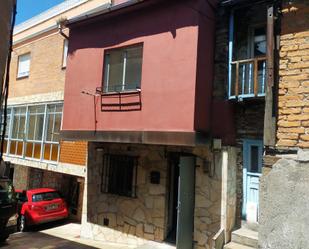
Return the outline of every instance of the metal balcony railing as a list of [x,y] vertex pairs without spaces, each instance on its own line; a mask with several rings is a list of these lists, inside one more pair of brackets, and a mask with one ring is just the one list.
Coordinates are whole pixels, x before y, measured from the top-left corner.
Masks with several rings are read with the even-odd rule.
[[100,95],[101,103],[101,111],[104,112],[116,112],[135,111],[139,111],[142,109],[141,92],[140,88],[137,87],[133,88],[127,89],[124,91],[115,91],[107,92],[103,91],[102,87],[97,87],[96,89],[96,93]]
[[229,99],[233,99],[238,98],[238,99],[260,97],[265,96],[266,76],[266,57],[258,57],[256,58],[248,59],[244,60],[240,60],[231,62],[230,68],[229,89]]

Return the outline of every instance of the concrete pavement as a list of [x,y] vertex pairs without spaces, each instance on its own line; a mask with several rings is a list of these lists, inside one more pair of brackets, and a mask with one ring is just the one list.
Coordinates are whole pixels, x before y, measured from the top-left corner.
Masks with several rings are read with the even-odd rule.
[[65,223],[67,224],[59,223],[53,224],[48,224],[37,227],[33,229],[28,232],[21,233],[17,233],[10,236],[6,243],[0,245],[1,248],[8,249],[76,249],[93,249],[97,248],[104,249],[125,249],[129,248],[136,249],[175,249],[175,247],[169,245],[152,242],[149,242],[143,245],[137,247],[131,246],[124,244],[117,244],[107,243],[100,241],[96,241],[89,239],[80,238],[80,224],[72,223]]

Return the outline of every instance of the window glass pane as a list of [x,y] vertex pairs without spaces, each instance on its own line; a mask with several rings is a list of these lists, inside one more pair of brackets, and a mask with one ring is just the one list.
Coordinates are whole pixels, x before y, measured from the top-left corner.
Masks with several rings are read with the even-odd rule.
[[37,114],[39,113],[44,114],[45,110],[45,107],[43,106],[33,106],[29,107],[29,112],[32,114]]
[[23,142],[17,142],[17,150],[16,154],[20,156],[22,156],[23,152]]
[[254,29],[254,56],[262,56],[266,55],[266,27],[262,27]]
[[142,60],[142,48],[140,45],[139,47],[135,47],[133,48],[127,49],[126,64],[126,71],[125,84],[126,84],[125,88],[126,90],[135,89],[140,87],[141,80]]
[[41,140],[42,140],[43,129],[44,121],[44,115],[40,114],[41,115],[36,116],[36,124],[35,135],[34,139],[38,141]]
[[28,140],[34,140],[34,133],[35,125],[36,117],[34,115],[30,115],[29,118],[28,136],[27,137]]
[[23,139],[25,135],[25,116],[20,116],[19,125],[19,127],[17,137],[19,139]]
[[32,157],[33,151],[33,143],[27,143],[26,146],[26,154],[25,152],[26,155],[24,156],[28,157]]
[[10,154],[15,154],[16,152],[16,142],[15,141],[11,141],[10,146]]
[[[11,113],[11,109],[7,109],[7,113],[6,124],[6,129],[4,137],[5,136],[6,139],[8,137],[10,125]],[[4,117],[4,115],[2,115],[1,120],[2,118],[1,122],[3,123],[5,122]],[[5,127],[1,126],[0,132],[1,136],[3,132],[3,128]]]
[[46,140],[49,141],[53,141],[53,128],[54,118],[54,114],[48,114],[47,130]]
[[45,144],[44,147],[44,160],[50,160],[51,146],[51,144]]
[[60,131],[61,121],[61,114],[56,114],[55,116],[53,136],[53,141],[55,142],[59,142]]
[[7,140],[4,140],[4,147],[3,151],[6,155],[7,151],[7,144],[8,144]]
[[121,91],[122,89],[123,75],[123,50],[115,50],[110,52],[107,56],[109,58],[107,61],[108,65],[105,66],[105,68],[108,68],[108,80],[109,81],[105,82],[106,91]]
[[19,118],[15,116],[13,119],[13,127],[12,134],[12,138],[16,139],[17,138],[18,128],[19,122]]
[[55,112],[56,108],[55,110],[56,106],[57,105],[52,104],[54,105],[48,105],[47,108],[47,112],[50,113]]
[[54,144],[52,145],[52,149],[51,160],[53,161],[57,161],[58,159],[58,148],[59,146]]
[[258,173],[259,173],[259,147],[257,146],[251,146],[251,172]]
[[14,139],[23,139],[25,132],[25,118],[26,108],[22,107],[23,108],[14,108],[13,126],[12,137]]
[[61,198],[60,194],[57,192],[45,192],[47,193],[42,193],[36,194],[32,196],[32,201],[35,202],[44,201],[48,201]]
[[41,153],[41,144],[35,144],[34,147],[34,153],[33,157],[37,159],[40,159]]
[[57,104],[55,107],[55,112],[61,112],[62,114],[63,104]]
[[30,53],[26,54],[25,54],[18,57],[18,73],[17,77],[22,77],[27,76],[29,75],[30,67]]

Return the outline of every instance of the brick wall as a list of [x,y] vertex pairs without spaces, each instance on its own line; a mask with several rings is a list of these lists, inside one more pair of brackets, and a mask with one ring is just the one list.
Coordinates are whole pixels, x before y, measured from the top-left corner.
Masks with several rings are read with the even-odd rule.
[[87,153],[87,149],[88,143],[84,141],[61,141],[60,148],[60,157],[59,161],[62,163],[67,163],[81,165],[86,165]]
[[[10,98],[38,94],[53,92],[64,91],[64,87],[65,71],[62,67],[63,47],[64,38],[57,33],[45,35],[44,37],[34,39],[26,43],[14,45],[10,70]],[[29,77],[25,78],[17,79],[18,61],[18,56],[31,52],[30,69]]]
[[282,21],[280,44],[279,99],[278,107],[279,111],[278,116],[277,147],[309,147],[309,7],[308,3],[300,4],[301,1],[297,1],[291,5],[284,3]]

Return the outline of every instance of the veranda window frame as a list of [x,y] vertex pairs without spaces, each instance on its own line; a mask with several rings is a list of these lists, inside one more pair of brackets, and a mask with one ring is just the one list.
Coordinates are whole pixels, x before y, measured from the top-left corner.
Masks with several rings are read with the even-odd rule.
[[[61,105],[61,111],[57,111],[56,114],[61,114],[60,121],[60,129],[62,124],[63,102],[51,102],[49,103],[42,103],[25,105],[11,106],[7,107],[10,111],[8,115],[10,122],[7,123],[7,127],[8,133],[5,138],[7,142],[7,147],[4,153],[6,156],[19,158],[32,160],[34,161],[45,162],[53,164],[57,164],[59,162],[60,152],[60,141],[56,142],[47,140],[47,127],[48,123],[47,122],[48,106],[57,105]],[[29,108],[35,106],[44,106],[44,121],[42,135],[42,139],[38,140],[28,139],[29,125],[29,121],[30,115]],[[24,135],[23,139],[18,139],[12,138],[14,119],[13,121],[15,110],[18,108],[26,108],[25,116],[25,128]],[[28,142],[31,143],[41,144],[40,155],[40,159],[35,158],[26,156],[26,146]],[[49,144],[52,146],[57,146],[57,159],[56,161],[44,159],[44,154],[45,144]],[[22,156],[10,153],[11,146],[11,142],[17,142],[15,141],[23,142],[23,147]],[[54,118],[53,127],[54,132],[54,126],[55,120]],[[15,152],[17,149],[15,147]]]

